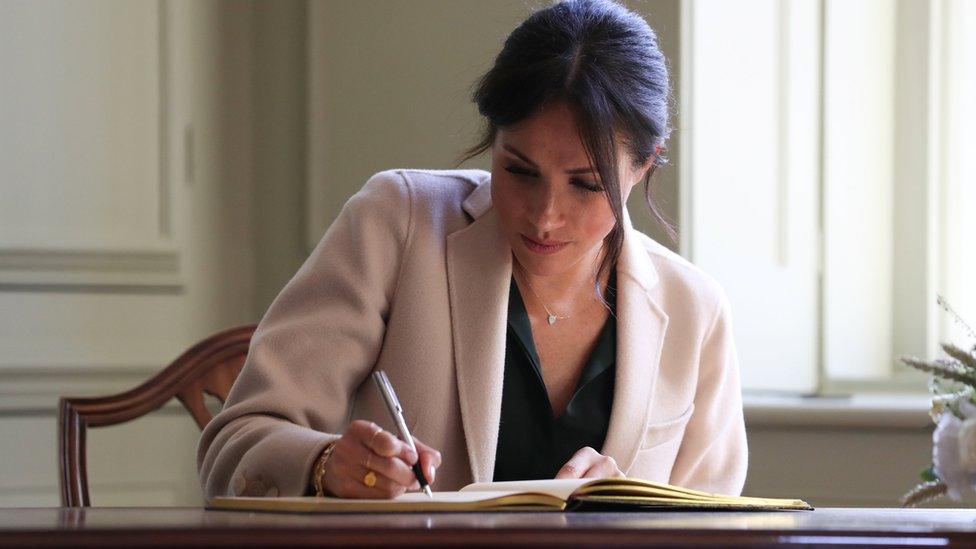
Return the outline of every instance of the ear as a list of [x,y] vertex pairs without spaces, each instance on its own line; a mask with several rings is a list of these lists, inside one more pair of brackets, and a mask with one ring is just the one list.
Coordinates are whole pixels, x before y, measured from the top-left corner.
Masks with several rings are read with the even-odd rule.
[[633,186],[638,182],[643,180],[647,174],[654,166],[657,160],[660,149],[658,146],[655,153],[648,158],[634,173]]
[[626,203],[632,190],[638,183],[644,179],[648,172],[654,165],[657,159],[657,155],[655,154],[648,158],[642,165],[631,172],[629,178],[625,183],[622,189],[623,202]]

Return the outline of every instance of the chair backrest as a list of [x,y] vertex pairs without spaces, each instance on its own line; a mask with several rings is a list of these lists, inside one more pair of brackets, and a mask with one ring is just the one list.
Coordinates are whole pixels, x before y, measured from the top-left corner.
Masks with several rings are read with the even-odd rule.
[[247,325],[225,330],[197,343],[159,373],[134,389],[110,396],[81,398],[61,397],[59,407],[59,468],[62,505],[68,507],[90,507],[86,458],[86,429],[124,423],[149,413],[161,407],[174,397],[178,398],[192,415],[201,430],[213,418],[205,403],[205,392],[224,402],[244,363],[255,325]]

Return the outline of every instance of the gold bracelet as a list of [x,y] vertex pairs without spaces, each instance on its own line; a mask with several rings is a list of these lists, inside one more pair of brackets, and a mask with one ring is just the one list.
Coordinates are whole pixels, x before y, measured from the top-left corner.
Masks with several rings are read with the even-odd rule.
[[313,483],[316,493],[316,497],[324,497],[324,482],[325,466],[335,447],[337,441],[332,441],[325,446],[313,469]]

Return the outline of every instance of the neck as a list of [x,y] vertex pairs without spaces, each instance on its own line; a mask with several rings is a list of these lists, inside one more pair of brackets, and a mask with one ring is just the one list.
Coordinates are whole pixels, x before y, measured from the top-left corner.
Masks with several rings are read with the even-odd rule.
[[[568,314],[581,308],[581,304],[588,300],[597,301],[593,289],[594,278],[598,269],[603,257],[602,250],[596,258],[584,259],[569,269],[561,273],[546,276],[536,275],[528,272],[518,264],[517,259],[513,256],[513,271],[521,287],[526,282],[550,310],[561,314]],[[599,284],[601,289],[605,289],[610,272],[601,273]]]

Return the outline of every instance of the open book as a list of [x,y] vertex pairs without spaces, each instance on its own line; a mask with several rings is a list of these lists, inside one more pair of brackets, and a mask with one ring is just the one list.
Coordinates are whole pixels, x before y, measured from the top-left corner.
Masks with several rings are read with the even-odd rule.
[[801,500],[761,498],[719,495],[633,478],[607,478],[603,479],[555,479],[524,481],[477,483],[468,485],[456,492],[434,492],[432,500],[421,492],[410,492],[393,499],[349,499],[325,497],[283,497],[275,498],[253,497],[219,497],[211,499],[207,507],[218,509],[289,512],[394,512],[435,511],[502,511],[519,510],[564,511],[593,508],[606,510],[657,509],[772,510],[786,509],[811,510],[811,506]]

